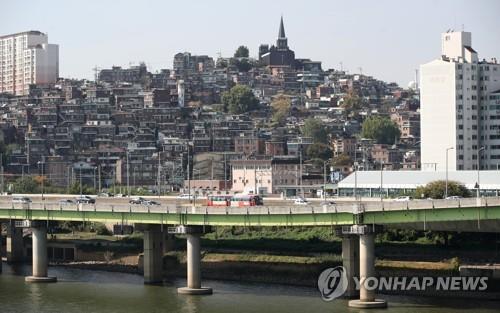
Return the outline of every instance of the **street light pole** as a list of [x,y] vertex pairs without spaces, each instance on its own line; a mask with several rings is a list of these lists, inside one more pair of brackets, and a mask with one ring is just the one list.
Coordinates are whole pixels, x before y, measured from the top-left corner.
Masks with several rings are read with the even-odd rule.
[[161,151],[158,151],[158,170],[157,179],[158,191],[157,189],[158,195],[159,200],[161,197]]
[[380,201],[383,202],[383,166],[384,164],[381,160],[380,165]]
[[82,183],[82,167],[83,165],[80,161],[80,167],[79,165],[80,171],[79,179],[80,191],[80,197],[82,197],[83,190],[82,187],[83,186]]
[[480,160],[481,152],[485,150],[485,147],[483,146],[478,150],[477,159],[477,192],[476,197],[479,198],[480,198]]
[[324,177],[323,186],[323,198],[325,202],[326,200],[326,185],[327,181],[326,176],[326,165],[328,161],[324,161],[323,168],[323,172],[324,176],[323,179]]
[[455,147],[450,147],[446,149],[446,172],[445,189],[445,200],[448,196],[448,154],[449,150],[455,149],[453,148]]
[[42,161],[38,161],[38,163],[37,163],[40,168],[41,165],[41,192],[42,202],[44,199],[44,167],[43,169],[44,162]]
[[130,197],[130,191],[129,170],[129,152],[127,148],[126,153],[126,163],[127,179],[127,196]]

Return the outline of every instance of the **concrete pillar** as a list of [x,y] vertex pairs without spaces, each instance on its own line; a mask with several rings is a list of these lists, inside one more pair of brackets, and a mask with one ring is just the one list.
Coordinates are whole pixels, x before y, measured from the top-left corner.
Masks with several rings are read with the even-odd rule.
[[212,289],[208,287],[201,287],[201,261],[200,240],[201,232],[196,231],[196,232],[187,233],[187,287],[178,288],[178,293],[183,294],[199,295],[206,294],[212,294]]
[[54,277],[48,277],[48,269],[47,246],[47,229],[43,226],[39,226],[35,227],[32,227],[32,251],[33,255],[32,260],[32,275],[25,278],[26,282],[56,282],[58,278]]
[[163,280],[163,234],[161,231],[160,225],[148,225],[144,231],[144,283],[147,284],[161,283]]
[[187,284],[188,288],[197,289],[201,288],[201,262],[200,239],[200,234],[188,234],[187,237]]
[[0,220],[0,273],[2,273],[3,257],[3,246],[2,241],[3,243],[2,238],[2,224]]
[[23,232],[22,228],[15,227],[15,220],[10,220],[7,226],[6,251],[7,262],[10,263],[22,262],[24,258],[24,251]]
[[388,306],[385,300],[375,299],[375,290],[370,290],[366,287],[374,286],[375,282],[369,280],[375,278],[375,262],[374,245],[375,247],[374,238],[374,233],[369,232],[364,234],[360,234],[359,245],[360,267],[359,271],[360,275],[360,300],[353,300],[349,301],[349,306],[357,308],[380,308]]
[[345,270],[348,281],[348,287],[344,295],[345,298],[350,298],[350,299],[359,297],[359,292],[356,287],[356,284],[353,277],[359,278],[359,238],[357,235],[345,235],[342,239],[342,254],[343,266]]

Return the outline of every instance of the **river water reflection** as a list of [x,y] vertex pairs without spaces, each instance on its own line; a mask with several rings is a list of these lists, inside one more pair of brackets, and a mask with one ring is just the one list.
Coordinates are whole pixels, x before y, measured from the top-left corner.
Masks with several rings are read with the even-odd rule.
[[[28,265],[13,267],[3,263],[3,272],[0,276],[0,313],[19,313],[23,312],[50,313],[58,312],[71,313],[81,313],[104,312],[109,313],[148,312],[191,313],[200,312],[214,313],[267,312],[285,313],[340,312],[360,312],[360,310],[349,309],[345,300],[336,300],[332,302],[323,302],[316,289],[284,286],[215,281],[205,281],[206,285],[214,288],[214,294],[210,296],[193,296],[177,295],[176,288],[185,284],[184,280],[177,280],[162,286],[154,286],[144,285],[140,275],[72,269],[61,267],[49,267],[49,274],[58,277],[59,282],[54,284],[26,284],[23,277],[32,271]],[[392,296],[383,296],[389,303],[389,309],[368,311],[370,312],[405,313],[421,312],[426,313],[464,312],[485,313],[500,312],[500,302],[490,301],[427,298]]]

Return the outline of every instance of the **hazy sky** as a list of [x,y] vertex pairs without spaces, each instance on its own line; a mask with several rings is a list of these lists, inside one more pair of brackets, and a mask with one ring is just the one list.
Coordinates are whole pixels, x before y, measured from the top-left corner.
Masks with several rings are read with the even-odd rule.
[[323,68],[339,68],[340,61],[350,73],[358,73],[361,66],[363,73],[388,81],[395,81],[404,86],[413,79],[419,64],[433,60],[440,55],[440,33],[450,28],[472,32],[474,49],[478,51],[480,58],[500,57],[500,0],[468,0],[433,1],[429,0],[406,1],[400,0],[346,1],[320,0],[284,1],[269,0],[259,1],[212,0],[156,1],[138,0],[132,1],[90,0],[74,1],[38,0],[0,0],[0,35],[29,30],[38,30],[49,33],[49,42],[60,44],[60,73],[62,77],[93,78],[93,67],[125,66],[143,61],[153,70],[172,67],[173,54],[182,51],[189,51],[195,54],[207,54],[216,58],[219,52],[224,56],[232,55],[237,46],[242,44],[249,47],[251,56],[256,56],[261,43],[273,44],[277,38],[280,14],[284,16],[285,28],[290,48],[294,50],[297,57],[323,61]]

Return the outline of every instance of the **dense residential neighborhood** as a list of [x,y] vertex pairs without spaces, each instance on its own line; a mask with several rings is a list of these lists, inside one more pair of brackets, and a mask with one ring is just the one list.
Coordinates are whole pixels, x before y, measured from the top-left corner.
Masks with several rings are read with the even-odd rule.
[[[3,57],[10,66],[2,67],[0,97],[3,175],[2,191],[21,191],[33,175],[50,187],[66,190],[81,184],[95,191],[129,192],[137,189],[150,193],[184,191],[199,193],[241,192],[283,196],[335,194],[336,184],[354,170],[420,170],[420,105],[418,84],[414,81],[407,89],[360,73],[350,73],[341,69],[323,69],[321,62],[295,56],[288,43],[282,17],[275,45],[262,44],[258,49],[258,58],[251,58],[247,46],[236,47],[233,57],[214,57],[181,52],[174,55],[171,69],[150,72],[145,63],[127,68],[116,66],[95,70],[95,80],[55,79],[50,84],[44,79],[58,76],[57,45],[48,44],[48,37],[41,32],[33,31],[2,37]],[[38,53],[39,47],[51,47],[55,56],[19,59],[9,46],[19,41],[25,46],[26,55]],[[23,64],[30,62],[46,71],[39,83],[38,74],[22,73]]]
[[[216,192],[253,192],[294,196],[301,190],[314,197],[328,184],[330,193],[335,191],[332,186],[352,171],[354,164],[361,169],[419,169],[419,101],[415,86],[408,89],[366,75],[335,69],[323,69],[321,62],[297,57],[288,45],[284,24],[281,18],[276,45],[260,45],[258,59],[251,58],[247,47],[239,46],[232,57],[214,57],[181,52],[175,55],[172,68],[151,73],[144,63],[126,68],[115,66],[96,70],[95,81],[60,78],[51,83],[33,81],[28,87],[9,88],[4,83],[0,99],[3,164],[5,174],[4,191],[12,191],[25,174],[43,175],[47,185],[64,189],[81,183],[95,190],[119,190],[128,184],[132,189],[141,188],[153,193],[184,190],[190,185],[197,193]],[[28,32],[14,35],[10,38],[24,37],[35,42],[48,39],[44,33]],[[375,133],[384,127],[394,127],[393,137],[377,137]],[[369,120],[375,129],[362,129],[369,127]]]

